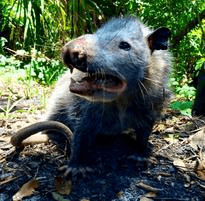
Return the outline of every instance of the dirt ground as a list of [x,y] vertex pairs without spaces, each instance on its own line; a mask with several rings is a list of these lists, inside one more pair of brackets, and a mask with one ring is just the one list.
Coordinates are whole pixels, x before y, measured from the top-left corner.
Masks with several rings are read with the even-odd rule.
[[[43,111],[38,107],[40,99],[37,97],[30,100],[22,100],[17,103],[5,118],[0,119],[0,201],[18,200],[35,201],[50,201],[54,200],[61,201],[131,201],[139,200],[141,201],[162,200],[166,200],[201,201],[205,200],[205,157],[203,136],[204,136],[204,119],[193,119],[190,117],[181,116],[178,111],[172,111],[168,109],[164,112],[162,119],[154,126],[153,132],[150,138],[147,152],[144,156],[138,155],[133,147],[132,139],[132,131],[125,133],[122,138],[115,140],[104,142],[100,144],[93,155],[97,159],[92,168],[94,171],[84,177],[74,184],[70,181],[66,181],[59,171],[59,167],[65,164],[68,159],[63,147],[59,147],[52,143],[32,145],[27,146],[22,150],[16,150],[10,143],[10,138],[18,129],[39,121]],[[5,108],[7,103],[7,96],[1,96],[0,102],[1,108]],[[30,108],[35,106],[35,111],[30,112]],[[0,113],[3,117],[5,111],[1,110]]]

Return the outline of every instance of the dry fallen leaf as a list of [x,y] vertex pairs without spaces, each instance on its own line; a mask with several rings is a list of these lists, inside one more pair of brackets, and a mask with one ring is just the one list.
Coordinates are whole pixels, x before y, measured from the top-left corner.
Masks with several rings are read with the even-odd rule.
[[175,128],[174,127],[170,127],[166,129],[165,128],[164,133],[168,134],[172,134],[175,133]]
[[157,194],[154,192],[149,192],[145,194],[142,196],[149,198],[153,198],[157,197]]
[[196,150],[198,150],[199,145],[201,148],[205,147],[205,128],[202,129],[195,134],[190,136],[189,138],[190,140],[190,144],[192,147],[193,148]]
[[10,143],[10,138],[12,137],[8,136],[0,136],[0,142],[3,142]]
[[20,189],[13,197],[13,201],[19,201],[23,199],[24,197],[32,195],[34,190],[39,187],[39,184],[37,180],[33,179],[31,179],[31,180],[24,184]]
[[150,192],[145,194],[140,197],[140,201],[152,201],[154,200],[150,198],[155,198],[157,196],[156,193],[152,192]]
[[183,160],[179,159],[175,159],[173,162],[173,165],[182,170],[187,170],[186,167],[186,166]]
[[162,189],[155,188],[149,185],[142,182],[138,183],[137,182],[137,186],[140,188],[144,188],[143,189],[153,192],[157,192],[156,193],[160,191]]
[[36,133],[38,134],[35,134],[29,137],[22,142],[22,143],[24,146],[34,144],[48,143],[49,139],[47,135],[46,134],[42,134]]
[[153,201],[153,199],[145,197],[141,197],[140,200],[141,201]]
[[199,153],[199,157],[196,165],[195,170],[197,174],[201,179],[205,180],[205,153],[201,151]]
[[154,129],[155,132],[159,132],[159,133],[163,132],[166,128],[166,125],[162,124],[164,123],[159,123],[161,124],[156,125]]
[[2,127],[6,126],[6,121],[4,120],[0,120],[0,127]]

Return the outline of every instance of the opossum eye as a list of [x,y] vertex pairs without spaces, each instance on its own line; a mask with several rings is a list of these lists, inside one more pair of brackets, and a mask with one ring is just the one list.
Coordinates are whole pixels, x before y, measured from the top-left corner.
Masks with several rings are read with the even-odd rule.
[[124,50],[126,51],[129,51],[131,49],[131,45],[129,43],[122,41],[121,43],[120,41],[119,48]]

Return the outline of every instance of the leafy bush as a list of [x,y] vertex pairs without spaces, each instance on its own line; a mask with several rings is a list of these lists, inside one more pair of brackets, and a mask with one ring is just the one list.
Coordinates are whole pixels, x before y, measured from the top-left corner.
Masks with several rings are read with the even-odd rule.
[[188,33],[186,37],[181,41],[178,47],[175,51],[175,61],[173,64],[174,71],[172,75],[178,83],[178,87],[182,87],[186,84],[190,86],[193,86],[193,81],[199,74],[205,62],[205,53],[204,55],[205,49],[205,20],[202,20],[201,25],[198,26]]
[[8,47],[14,50],[19,49],[23,49],[29,51],[33,48],[37,49],[43,52],[46,52],[47,56],[52,57],[56,56],[56,43],[60,41],[59,39],[65,37],[66,30],[70,28],[66,19],[66,7],[61,0],[52,0],[48,1],[40,0],[36,1],[30,0],[18,0],[20,1],[12,0],[5,0],[0,2],[0,31],[4,37],[6,37],[9,42]]
[[59,76],[65,72],[67,68],[59,61],[54,59],[48,60],[47,60],[43,58],[32,58],[29,62],[27,61],[25,62],[17,59],[13,56],[9,57],[6,57],[2,55],[0,55],[1,62],[0,65],[0,69],[4,67],[4,70],[9,69],[7,70],[12,69],[17,71],[19,69],[24,70],[26,75],[25,78],[29,80],[33,79],[37,81],[42,84],[47,85],[53,84],[58,78]]
[[191,116],[192,107],[193,103],[192,101],[172,101],[174,102],[170,103],[170,108],[174,110],[179,110],[181,114],[187,116]]
[[169,84],[171,88],[173,88],[174,91],[176,95],[176,98],[179,100],[189,101],[194,99],[196,94],[196,90],[195,87],[187,85],[188,81],[187,82],[185,78],[184,77],[185,82],[182,84],[180,84],[180,80],[177,80],[177,76],[175,79],[175,77],[171,77],[169,81]]
[[6,38],[2,37],[0,37],[0,53],[1,55],[4,51],[4,48],[6,44],[6,42],[8,42]]
[[[30,80],[32,78],[36,80],[40,83],[46,85],[48,85],[54,83],[63,72],[65,72],[66,68],[59,60],[46,58],[46,56],[40,52],[33,49],[32,49],[31,53],[27,52],[24,50],[18,50],[14,56],[8,56],[0,54],[0,58],[1,60],[0,64],[0,68],[4,68],[4,70],[8,69],[8,71],[12,69],[12,71],[22,69],[26,74],[26,79]],[[3,50],[4,45],[5,47],[6,39],[4,37],[0,38],[0,46]]]
[[38,58],[36,59],[32,59],[30,63],[24,66],[25,70],[26,68],[27,75],[27,79],[29,79],[33,78],[42,84],[48,85],[54,83],[61,74],[66,70],[65,66],[58,61],[53,59],[49,60],[49,61],[44,58]]
[[[183,0],[178,1],[172,0],[167,1],[161,0],[124,0],[104,1],[106,0],[90,1],[85,0],[77,1],[70,1],[52,0],[48,1],[40,0],[36,1],[30,0],[5,0],[0,2],[0,30],[5,39],[0,40],[0,54],[4,54],[4,62],[8,59],[7,63],[18,68],[24,68],[26,65],[28,77],[33,77],[46,85],[56,79],[57,75],[61,73],[63,66],[58,62],[60,48],[69,38],[76,37],[82,34],[94,32],[99,26],[110,18],[116,16],[125,16],[127,15],[136,16],[149,26],[155,29],[161,26],[167,26],[171,31],[171,50],[174,56],[173,71],[171,74],[170,85],[174,90],[178,98],[185,100],[193,100],[195,93],[193,86],[193,79],[197,77],[205,61],[204,51],[205,52],[205,0],[193,0],[195,1]],[[12,57],[10,61],[8,57],[5,57],[9,53],[4,49],[5,43],[13,50],[22,49],[27,52],[30,57],[28,60],[23,60],[17,61]],[[31,53],[33,49],[40,51],[40,55]],[[52,58],[43,60],[47,57]]]

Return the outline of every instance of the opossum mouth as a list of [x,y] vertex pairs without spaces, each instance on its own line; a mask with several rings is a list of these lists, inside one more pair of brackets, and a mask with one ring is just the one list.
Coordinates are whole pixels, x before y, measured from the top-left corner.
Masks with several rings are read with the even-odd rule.
[[127,82],[114,75],[106,74],[92,74],[94,75],[89,75],[86,77],[79,81],[75,81],[75,80],[71,78],[70,91],[73,93],[75,93],[83,95],[88,95],[92,96],[92,94],[96,91],[103,91],[111,93],[120,93],[124,92],[127,86]]

